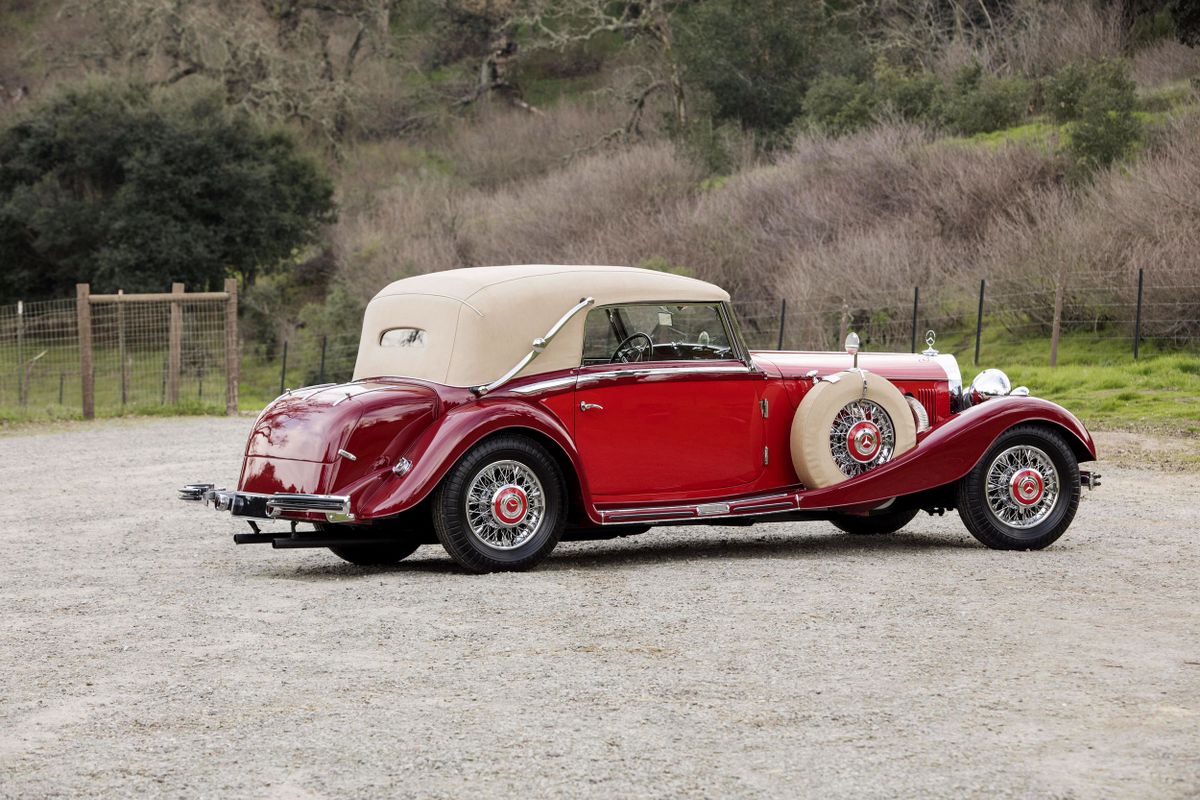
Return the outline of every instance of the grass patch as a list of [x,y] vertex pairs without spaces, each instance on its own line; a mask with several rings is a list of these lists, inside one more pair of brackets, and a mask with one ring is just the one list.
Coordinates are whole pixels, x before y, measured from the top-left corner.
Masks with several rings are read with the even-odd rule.
[[1016,340],[1001,325],[992,324],[985,329],[978,368],[973,363],[974,338],[972,330],[951,331],[939,343],[944,351],[957,354],[966,383],[985,366],[1005,370],[1014,384],[1028,386],[1032,394],[1063,405],[1088,425],[1102,429],[1153,430],[1195,436],[1200,432],[1200,355],[1194,351],[1169,350],[1151,342],[1142,344],[1140,360],[1133,360],[1130,340],[1099,338],[1092,332],[1066,333],[1060,341],[1058,367],[1049,367],[1049,339]]
[[1060,138],[1061,126],[1041,119],[1035,119],[1023,125],[991,132],[981,133],[968,137],[956,137],[945,140],[948,144],[967,145],[980,145],[993,150],[1011,144],[1034,147],[1049,153],[1054,153]]

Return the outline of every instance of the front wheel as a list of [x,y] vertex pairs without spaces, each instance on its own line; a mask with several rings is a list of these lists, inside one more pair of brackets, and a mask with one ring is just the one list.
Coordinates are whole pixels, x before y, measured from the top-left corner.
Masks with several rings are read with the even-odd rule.
[[520,570],[534,566],[549,555],[558,542],[566,522],[566,492],[561,472],[553,457],[538,443],[520,435],[501,435],[483,442],[467,453],[448,473],[435,495],[433,506],[433,522],[438,539],[451,557],[464,569],[477,573]]
[[958,488],[958,508],[960,517],[971,534],[989,548],[1007,550],[1032,550],[1045,548],[1058,539],[1072,522],[1078,506],[1081,490],[1078,464],[1073,450],[1061,434],[1042,426],[1025,425],[1012,428],[1001,435],[971,472],[960,481]]

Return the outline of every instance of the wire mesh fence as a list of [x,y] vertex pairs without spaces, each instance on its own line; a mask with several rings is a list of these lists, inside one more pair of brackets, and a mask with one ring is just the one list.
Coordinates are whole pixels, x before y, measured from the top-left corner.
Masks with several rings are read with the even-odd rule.
[[[24,416],[78,416],[90,382],[95,410],[101,414],[171,408],[215,412],[236,410],[239,396],[247,409],[259,407],[289,388],[351,379],[359,343],[358,329],[331,333],[299,329],[271,341],[237,341],[236,286],[229,281],[226,292],[150,296],[84,295],[85,299],[32,302],[0,307],[0,419]],[[858,333],[865,350],[924,350],[927,329],[939,332],[938,349],[955,353],[966,363],[988,357],[988,348],[1012,342],[1043,347],[1049,360],[1059,331],[1109,354],[1123,349],[1133,359],[1148,345],[1160,351],[1184,348],[1194,351],[1200,340],[1200,313],[1186,298],[1200,297],[1200,286],[1157,282],[1143,275],[1134,287],[1086,286],[1056,295],[1042,290],[994,289],[981,282],[978,297],[965,292],[915,290],[907,297],[857,288],[851,300],[792,298],[733,302],[733,308],[744,338],[752,349],[838,350],[849,330]],[[87,314],[80,314],[80,302],[86,302]]]
[[1058,299],[1044,291],[994,291],[981,282],[978,297],[949,292],[928,296],[916,287],[910,296],[898,298],[893,294],[855,292],[854,299],[832,304],[827,300],[809,301],[786,298],[732,303],[745,339],[754,349],[837,350],[850,330],[858,333],[866,349],[916,351],[923,349],[926,331],[952,332],[973,358],[981,347],[986,333],[989,342],[1043,342],[1050,363],[1058,333],[1070,333],[1076,342],[1125,343],[1133,359],[1148,344],[1160,350],[1194,349],[1200,341],[1200,311],[1182,304],[1179,298],[1200,296],[1200,286],[1187,284],[1156,284],[1140,281],[1141,286],[1126,297],[1109,285],[1076,288]]
[[185,294],[180,284],[176,294],[148,295],[92,295],[83,285],[76,299],[23,303],[0,307],[0,417],[31,415],[68,416],[118,413],[170,406],[188,406],[191,410],[218,411],[236,407],[236,392],[230,389],[237,377],[236,287],[232,301],[228,292]]
[[79,407],[80,395],[80,364],[74,300],[53,300],[0,307],[0,410],[13,410]]

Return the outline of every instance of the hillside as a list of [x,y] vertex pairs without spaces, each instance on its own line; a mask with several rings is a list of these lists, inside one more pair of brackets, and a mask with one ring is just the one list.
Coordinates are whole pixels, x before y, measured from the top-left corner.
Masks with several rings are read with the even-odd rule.
[[[909,346],[914,286],[920,289],[920,329],[929,326],[971,347],[980,280],[987,280],[988,339],[996,345],[1042,340],[1057,326],[1071,342],[1089,342],[1104,361],[1132,335],[1139,271],[1145,270],[1141,337],[1151,352],[1193,346],[1200,331],[1200,49],[1194,48],[1200,25],[1187,3],[997,0],[914,4],[706,0],[627,3],[454,0],[236,3],[229,1],[125,0],[40,3],[12,0],[0,7],[0,78],[8,98],[0,122],[8,125],[85,77],[146,84],[162,96],[208,88],[262,124],[288,130],[334,179],[337,220],[244,288],[250,336],[264,348],[287,337],[341,334],[355,326],[361,306],[380,285],[405,275],[466,265],[529,262],[624,263],[685,272],[729,287],[752,340],[775,345],[782,301],[789,305],[782,341],[792,347],[833,347],[848,325],[862,331],[869,346]],[[161,289],[179,277],[162,270]]]

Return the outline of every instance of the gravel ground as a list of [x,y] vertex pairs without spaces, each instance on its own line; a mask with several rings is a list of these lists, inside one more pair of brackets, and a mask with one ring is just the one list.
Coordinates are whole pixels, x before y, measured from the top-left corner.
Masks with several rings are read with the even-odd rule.
[[9,797],[101,796],[276,797],[642,797],[1196,797],[1200,792],[1200,564],[1196,552],[1196,474],[1104,464],[1105,485],[1084,500],[1074,526],[1056,546],[1039,553],[994,553],[974,544],[955,516],[921,518],[894,537],[850,537],[823,523],[764,525],[752,529],[678,528],[614,542],[566,544],[533,573],[476,577],[459,574],[439,547],[426,547],[394,569],[365,569],[343,564],[326,551],[273,551],[267,546],[232,546],[230,519],[174,500],[175,486],[194,479],[233,479],[249,421],[210,418],[98,423],[0,436],[0,529],[10,552],[0,565],[0,794]]

